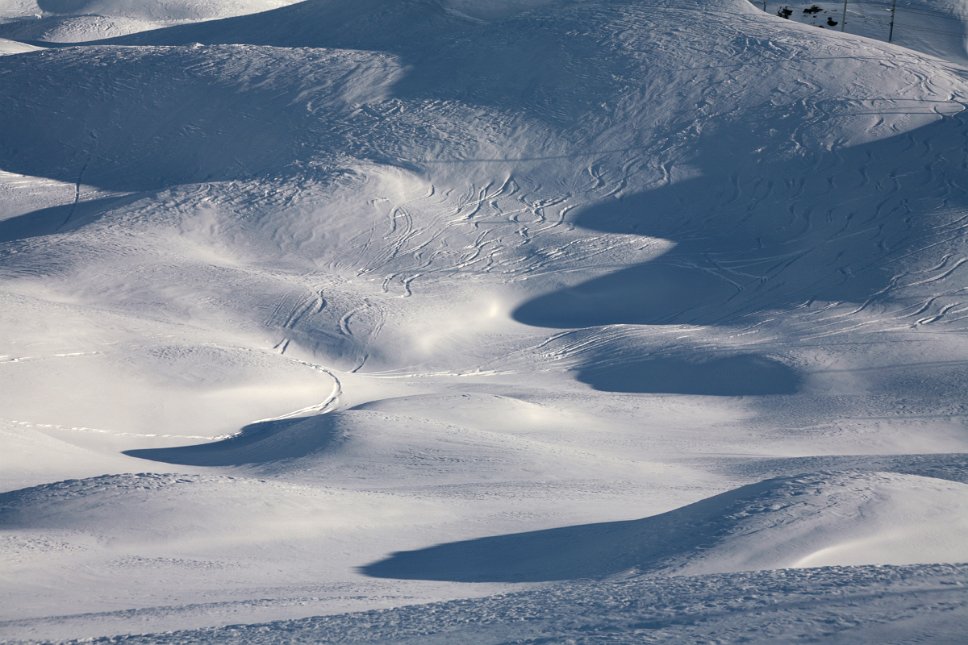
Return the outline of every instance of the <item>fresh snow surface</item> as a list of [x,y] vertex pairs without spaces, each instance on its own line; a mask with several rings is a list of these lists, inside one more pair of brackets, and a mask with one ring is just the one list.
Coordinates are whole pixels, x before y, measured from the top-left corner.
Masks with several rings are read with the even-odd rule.
[[220,640],[249,643],[370,643],[376,641],[419,644],[486,643],[682,643],[732,642],[755,643],[799,642],[858,643],[912,642],[919,638],[938,643],[961,642],[968,599],[964,584],[966,565],[935,565],[923,567],[863,567],[768,571],[721,576],[658,578],[635,577],[595,583],[563,584],[552,588],[485,598],[402,608],[251,625],[95,640],[94,643],[207,643]]
[[80,42],[132,33],[178,23],[221,18],[265,11],[293,4],[300,0],[3,0],[0,4],[0,35],[21,40],[46,41],[56,43]]
[[[894,43],[964,64],[968,62],[968,0],[875,0],[822,0],[815,2],[800,0],[785,2],[774,0],[749,0],[756,6],[775,15],[785,9],[791,10],[789,20],[819,28],[859,35],[881,40],[889,40]],[[894,27],[892,32],[892,5]]]
[[[968,70],[956,40],[883,41],[779,18],[746,0],[350,0],[179,2],[0,2],[0,530],[0,640],[60,640],[153,633],[143,641],[468,642],[600,641],[957,640],[968,625],[968,360]],[[964,3],[944,0],[945,30],[964,24]]]
[[22,53],[39,50],[41,48],[17,41],[0,38],[0,56],[5,55]]

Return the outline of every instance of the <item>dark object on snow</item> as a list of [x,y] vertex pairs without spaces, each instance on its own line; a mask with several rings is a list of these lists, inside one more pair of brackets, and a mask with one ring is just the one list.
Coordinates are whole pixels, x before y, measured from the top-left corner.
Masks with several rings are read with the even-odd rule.
[[810,15],[819,13],[823,11],[823,9],[817,5],[811,5],[811,6],[803,10],[803,13]]
[[827,25],[831,27],[833,27],[839,24],[839,22],[835,20],[831,17],[828,17],[827,21]]
[[793,12],[793,10],[788,7],[783,7],[777,12],[777,16],[785,19],[789,19]]

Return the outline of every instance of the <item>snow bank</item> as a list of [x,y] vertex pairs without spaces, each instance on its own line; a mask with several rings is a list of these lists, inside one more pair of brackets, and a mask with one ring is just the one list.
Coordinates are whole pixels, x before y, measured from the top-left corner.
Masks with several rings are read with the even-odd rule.
[[913,563],[963,560],[968,558],[968,524],[964,520],[968,488],[965,484],[907,475],[874,473],[816,474],[762,481],[664,514],[644,519],[560,528],[467,541],[396,554],[362,569],[370,576],[471,581],[525,582],[606,577],[631,571],[692,574],[812,566]]
[[134,0],[19,0],[0,9],[0,33],[14,39],[58,43],[75,43],[119,36],[158,28],[168,25],[196,21],[210,20],[265,11],[292,4],[299,0],[160,0],[149,2]]

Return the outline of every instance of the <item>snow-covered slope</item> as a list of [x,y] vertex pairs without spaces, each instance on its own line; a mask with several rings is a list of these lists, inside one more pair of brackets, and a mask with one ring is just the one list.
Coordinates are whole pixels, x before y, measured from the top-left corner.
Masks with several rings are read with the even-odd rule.
[[0,7],[0,34],[14,39],[63,43],[80,42],[148,30],[175,23],[214,19],[260,12],[292,4],[299,0],[153,0],[149,2],[140,0],[6,0]]
[[[657,576],[726,572],[709,588],[725,595],[737,570],[921,562],[888,581],[873,569],[865,589],[938,576],[964,583],[964,571],[925,564],[964,561],[968,350],[968,158],[968,74],[959,64],[891,44],[784,21],[742,0],[460,1],[309,0],[299,3],[93,3],[85,10],[166,27],[84,34],[85,44],[0,56],[0,490],[0,551],[13,563],[0,581],[0,638],[64,638],[251,623],[486,595],[558,580],[576,599],[612,583],[573,582],[638,571],[637,590]],[[821,591],[851,582],[849,570],[789,574]],[[508,607],[499,597],[462,604],[470,615]],[[851,618],[892,612],[870,599]],[[542,612],[555,613],[555,590],[540,590]],[[13,20],[0,27],[3,38],[29,26]],[[770,594],[793,598],[781,583]]]
[[966,484],[908,475],[846,472],[812,474],[763,481],[648,519],[578,526],[474,540],[403,553],[365,567],[364,572],[379,577],[514,582],[606,577],[630,571],[696,573],[873,563],[961,562],[968,560],[968,523],[966,519]]
[[6,55],[22,53],[33,51],[38,51],[39,47],[34,46],[12,40],[4,39],[0,39],[0,55]]
[[761,572],[726,576],[635,578],[602,583],[561,585],[550,589],[496,596],[479,601],[460,601],[290,621],[98,640],[97,643],[200,643],[223,642],[272,643],[282,640],[291,643],[342,642],[444,643],[619,642],[735,642],[754,643],[803,642],[807,643],[910,642],[922,639],[932,642],[959,642],[965,626],[968,597],[963,590],[965,565],[937,565],[926,567],[861,567]]
[[860,35],[880,40],[889,40],[894,43],[964,64],[968,62],[968,2],[964,0],[897,0],[861,0],[808,2],[801,0],[787,2],[751,0],[754,5],[777,15],[787,15],[790,20],[820,28]]

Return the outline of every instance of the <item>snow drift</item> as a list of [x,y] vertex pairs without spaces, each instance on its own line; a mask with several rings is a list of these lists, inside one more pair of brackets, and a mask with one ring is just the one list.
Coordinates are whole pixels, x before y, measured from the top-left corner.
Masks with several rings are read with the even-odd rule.
[[[60,638],[266,621],[511,591],[517,583],[713,572],[733,574],[682,583],[683,598],[730,597],[730,613],[757,603],[728,594],[731,582],[758,579],[737,570],[819,566],[790,576],[821,591],[852,578],[833,563],[923,563],[896,575],[915,580],[964,579],[964,571],[923,564],[964,560],[964,485],[968,222],[968,84],[960,63],[870,39],[781,20],[743,0],[510,2],[335,0],[254,3],[124,3],[101,1],[76,4],[16,2],[4,6],[0,37],[44,41],[0,46],[0,262],[0,550],[16,563],[0,588],[0,636]],[[905,583],[873,569],[858,590],[906,588]],[[850,619],[891,613],[868,591]],[[546,589],[533,598],[543,612],[575,610]],[[809,616],[810,634],[822,633],[823,615],[794,602],[790,616]],[[800,598],[773,572],[762,574],[780,598]],[[495,598],[467,603],[468,616],[508,606]],[[579,603],[603,583],[573,582]],[[916,604],[941,611],[927,593]],[[736,630],[735,613],[715,619]]]
[[397,554],[362,569],[369,575],[408,578],[514,582],[598,578],[633,572],[670,572],[693,574],[813,566],[962,561],[968,557],[965,547],[968,527],[963,518],[966,484],[907,475],[844,472],[781,478],[757,483],[663,514],[646,519],[579,526],[473,540]]

